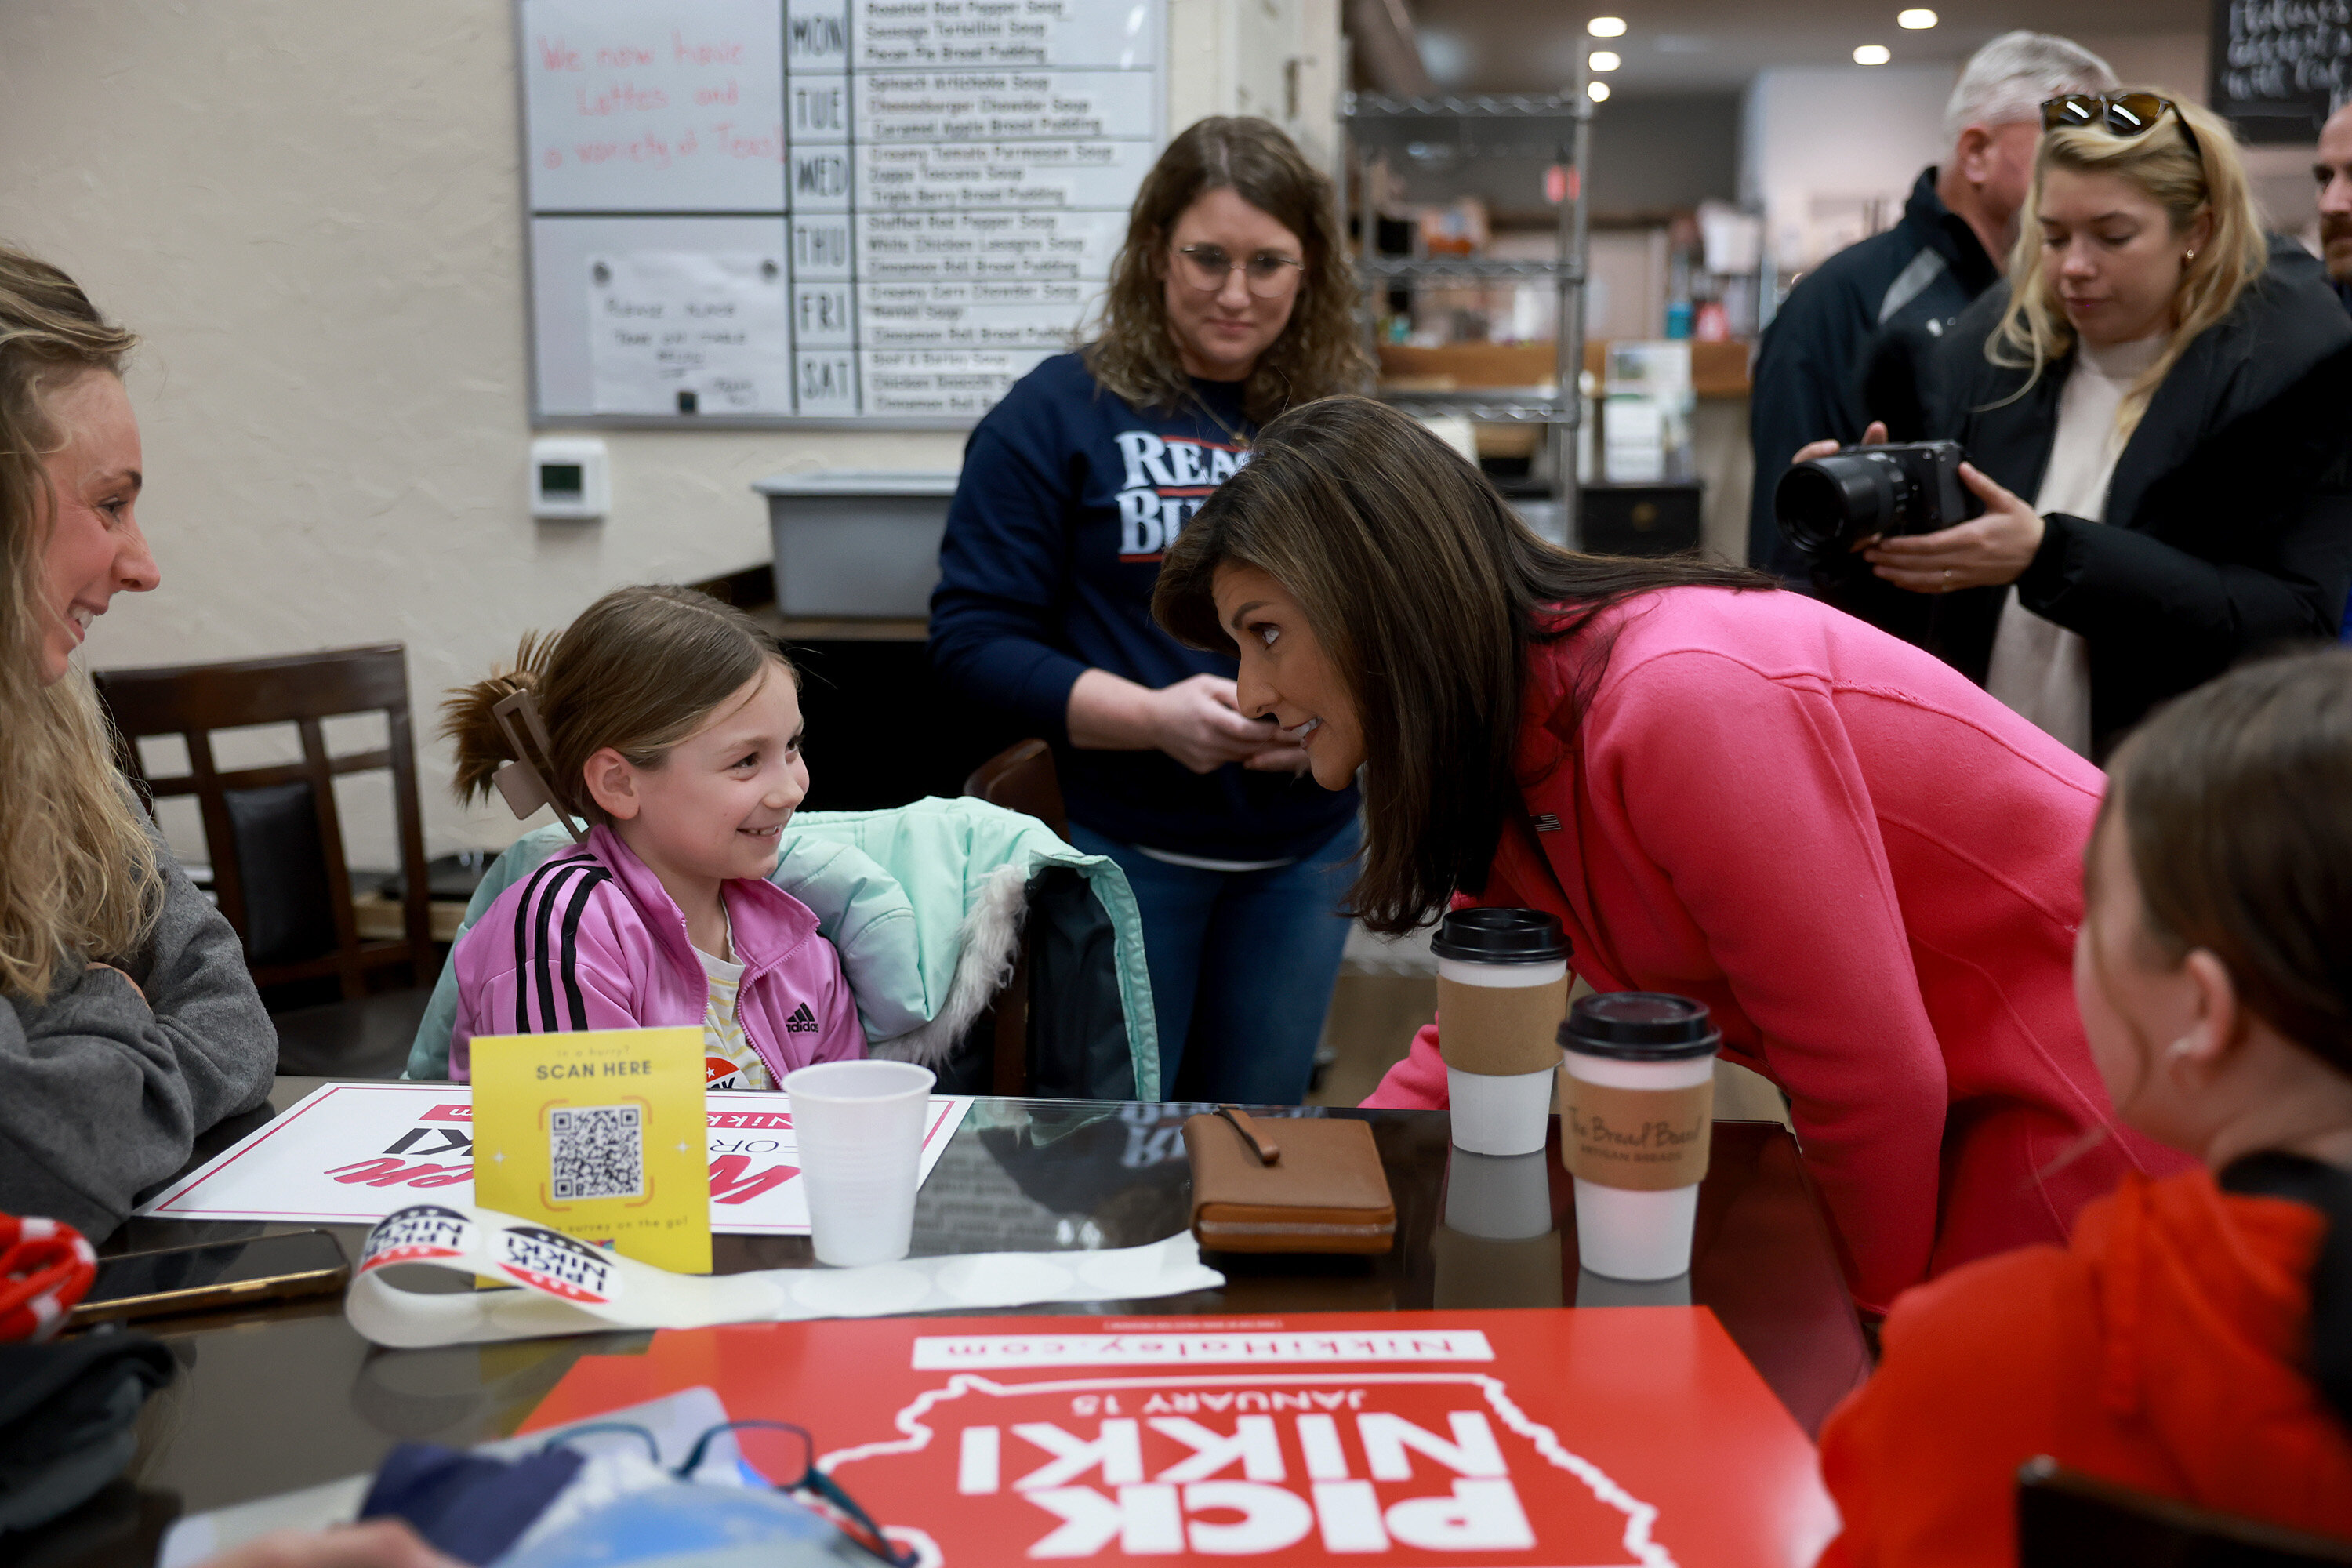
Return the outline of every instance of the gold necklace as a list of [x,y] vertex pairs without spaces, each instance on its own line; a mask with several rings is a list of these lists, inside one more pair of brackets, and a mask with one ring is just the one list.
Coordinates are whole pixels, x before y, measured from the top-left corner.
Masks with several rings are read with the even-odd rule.
[[1250,448],[1250,437],[1226,423],[1211,406],[1188,379],[1188,394],[1201,410],[1234,444],[1236,449],[1245,451]]

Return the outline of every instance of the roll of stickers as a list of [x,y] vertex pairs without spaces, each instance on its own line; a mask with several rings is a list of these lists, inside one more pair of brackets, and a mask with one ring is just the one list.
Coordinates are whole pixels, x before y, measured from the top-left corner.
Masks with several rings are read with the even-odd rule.
[[0,1215],[0,1341],[44,1341],[56,1334],[93,1282],[97,1266],[93,1249],[78,1230],[54,1219]]
[[[362,1336],[380,1346],[411,1348],[623,1330],[661,1329],[1006,1307],[1051,1302],[1144,1300],[1223,1286],[1223,1276],[1202,1264],[1189,1231],[1147,1246],[1106,1251],[960,1255],[836,1269],[780,1269],[718,1277],[677,1274],[610,1252],[534,1222],[467,1205],[424,1204],[396,1211],[372,1228],[346,1300],[347,1318]],[[402,1289],[384,1271],[415,1264],[513,1285],[518,1289],[427,1293]]]

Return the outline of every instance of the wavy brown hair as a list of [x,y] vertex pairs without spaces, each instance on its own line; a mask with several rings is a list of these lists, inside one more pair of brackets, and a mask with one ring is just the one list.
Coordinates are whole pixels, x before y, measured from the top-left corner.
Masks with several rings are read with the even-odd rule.
[[[1412,417],[1365,397],[1334,397],[1287,413],[1262,432],[1248,465],[1221,485],[1166,552],[1154,596],[1154,616],[1170,633],[1196,647],[1230,647],[1213,600],[1215,570],[1227,563],[1261,568],[1294,595],[1352,700],[1363,729],[1366,850],[1349,904],[1371,930],[1398,934],[1434,919],[1455,889],[1483,889],[1506,818],[1523,810],[1515,764],[1526,670],[1534,647],[1579,637],[1601,613],[1635,595],[1680,585],[1770,591],[1771,577],[1694,558],[1635,559],[1577,553],[1545,542],[1525,525],[1482,473]],[[1576,681],[1579,709],[1607,666],[1606,644],[1589,649]]]
[[[797,681],[797,674],[774,637],[744,612],[693,589],[666,584],[619,588],[597,600],[561,634],[525,633],[513,662],[482,681],[448,691],[440,733],[454,742],[457,764],[454,787],[461,801],[489,795],[498,768],[509,760],[526,760],[541,774],[559,810],[597,825],[610,822],[585,788],[585,764],[597,751],[613,747],[635,767],[658,767],[671,747],[697,731],[718,706],[772,664]],[[549,756],[519,759],[491,709],[520,689],[533,692],[551,742]]]
[[1171,333],[1164,292],[1171,237],[1181,215],[1203,195],[1227,187],[1290,230],[1302,240],[1304,270],[1291,316],[1282,334],[1260,355],[1243,390],[1244,411],[1254,423],[1265,423],[1289,406],[1369,385],[1372,366],[1353,314],[1358,290],[1348,258],[1335,189],[1280,129],[1264,118],[1219,116],[1199,120],[1172,140],[1146,177],[1132,205],[1127,236],[1115,259],[1093,340],[1081,352],[1097,383],[1138,408],[1175,409],[1187,398],[1190,384]]
[[116,766],[112,739],[85,670],[76,668],[45,687],[37,668],[45,622],[57,612],[45,604],[40,570],[58,505],[44,464],[67,440],[48,411],[58,389],[88,373],[119,375],[136,338],[103,320],[81,289],[58,268],[0,242],[0,994],[45,999],[71,959],[129,960],[143,945],[161,905],[154,842]]
[[[2031,372],[2018,396],[2075,343],[2043,246],[2038,216],[2051,169],[2122,176],[2165,210],[2173,236],[2184,237],[2201,213],[2212,215],[2210,237],[2184,266],[2175,295],[2175,324],[2160,356],[2129,387],[2117,410],[2117,431],[2127,441],[2160,384],[2191,341],[2226,318],[2267,266],[2267,242],[2233,130],[2227,121],[2195,104],[2175,100],[2175,110],[2138,137],[2119,138],[2098,124],[2045,131],[2038,146],[2034,173],[2009,273],[2013,284],[2009,303],[1984,349],[1989,362]],[[2184,124],[2195,132],[2196,147],[2183,134]]]

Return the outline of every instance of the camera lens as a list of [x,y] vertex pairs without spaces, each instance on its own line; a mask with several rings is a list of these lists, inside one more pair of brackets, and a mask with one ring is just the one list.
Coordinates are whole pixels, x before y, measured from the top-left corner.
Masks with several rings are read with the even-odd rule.
[[1843,452],[1794,465],[1775,488],[1775,515],[1785,536],[1808,555],[1820,556],[1850,547],[1855,541],[1885,531],[1898,510],[1897,480],[1900,476],[1895,465],[1861,453]]

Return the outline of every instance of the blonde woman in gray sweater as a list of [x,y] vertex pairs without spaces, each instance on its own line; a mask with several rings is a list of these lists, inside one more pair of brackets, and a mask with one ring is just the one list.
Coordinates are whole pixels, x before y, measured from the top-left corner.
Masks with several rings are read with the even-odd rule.
[[132,335],[104,321],[72,279],[40,260],[0,244],[0,1212],[61,1219],[100,1240],[129,1214],[139,1195],[185,1163],[196,1134],[266,1097],[278,1055],[274,1029],[246,970],[237,939],[157,840],[115,767],[105,722],[75,652],[116,594],[152,590],[161,577],[134,518],[142,468],[137,426],[120,374]]

